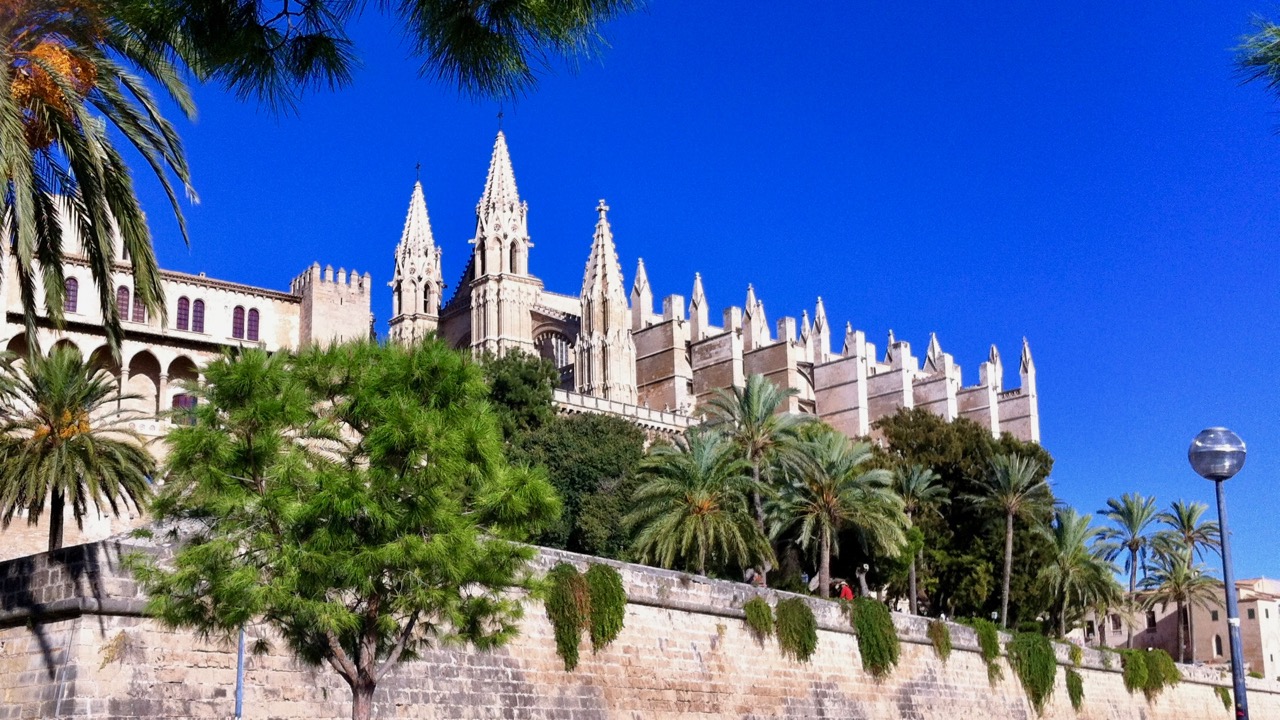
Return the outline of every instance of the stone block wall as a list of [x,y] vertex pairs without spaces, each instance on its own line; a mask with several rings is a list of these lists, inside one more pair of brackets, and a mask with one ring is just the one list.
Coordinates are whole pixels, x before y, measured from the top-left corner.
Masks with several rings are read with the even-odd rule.
[[[808,663],[782,658],[773,640],[758,643],[742,622],[741,604],[758,591],[748,586],[618,563],[629,598],[624,630],[612,645],[595,654],[584,644],[580,666],[569,674],[555,653],[551,629],[537,603],[529,604],[521,635],[506,648],[485,654],[460,648],[438,650],[395,669],[379,688],[375,710],[378,718],[537,718],[579,720],[615,718],[906,718],[952,720],[959,718],[1031,718],[1035,716],[1009,667],[1001,681],[990,684],[971,630],[953,625],[954,653],[946,664],[937,659],[925,635],[926,619],[894,616],[903,642],[902,662],[886,679],[877,682],[861,668],[856,641],[837,605],[810,599],[820,626],[818,650]],[[132,718],[224,718],[232,715],[236,659],[233,645],[164,629],[141,615],[137,589],[120,568],[119,559],[130,547],[102,542],[54,557],[41,556],[0,564],[0,718],[81,717]],[[1223,678],[1188,667],[1188,679],[1151,702],[1126,692],[1118,671],[1104,669],[1099,653],[1088,651],[1083,665],[1085,705],[1078,714],[1069,705],[1062,672],[1043,717],[1121,720],[1230,717],[1214,691]],[[330,669],[302,667],[278,649],[247,658],[245,718],[311,719],[349,716],[349,692]],[[1254,681],[1250,697],[1254,718],[1280,718],[1280,684]],[[584,565],[588,558],[545,550],[537,561],[543,570],[561,559]],[[1060,661],[1070,663],[1063,646]]]

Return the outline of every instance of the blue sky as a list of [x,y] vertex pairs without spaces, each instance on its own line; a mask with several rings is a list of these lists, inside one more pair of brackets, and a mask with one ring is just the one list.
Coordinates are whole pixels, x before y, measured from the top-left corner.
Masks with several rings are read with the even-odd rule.
[[[504,110],[520,193],[530,203],[531,268],[553,290],[576,294],[591,241],[597,198],[607,198],[627,283],[642,254],[657,296],[690,293],[694,271],[702,272],[713,309],[741,303],[752,282],[771,320],[810,309],[820,294],[838,328],[849,320],[882,349],[890,328],[921,356],[932,331],[974,382],[990,343],[1000,346],[1014,386],[1018,344],[1028,336],[1038,365],[1043,442],[1057,459],[1054,476],[1058,495],[1086,512],[1127,490],[1211,502],[1212,485],[1192,475],[1184,456],[1191,437],[1205,425],[1230,425],[1249,442],[1250,460],[1228,487],[1239,576],[1280,576],[1274,528],[1280,501],[1280,404],[1277,271],[1280,267],[1280,113],[1260,87],[1241,87],[1230,63],[1252,12],[1270,7],[1233,1],[1146,3],[690,3],[653,0],[648,10],[610,26],[611,48],[598,60],[544,77],[537,91]],[[383,328],[390,309],[387,281],[418,162],[449,285],[462,271],[494,133],[498,103],[471,101],[425,78],[389,22],[369,15],[356,31],[364,63],[351,88],[309,96],[295,116],[275,117],[211,87],[197,90],[200,119],[182,127],[202,204],[189,210],[193,246],[183,246],[153,185],[142,182],[164,266],[281,289],[312,260],[373,273],[374,309]]]

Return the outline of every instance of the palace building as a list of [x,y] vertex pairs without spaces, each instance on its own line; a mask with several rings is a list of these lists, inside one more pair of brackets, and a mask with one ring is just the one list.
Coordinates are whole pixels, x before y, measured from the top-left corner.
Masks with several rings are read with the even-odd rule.
[[[442,250],[435,244],[421,183],[414,186],[390,278],[392,304],[389,331],[391,341],[407,342],[433,333],[478,355],[520,350],[550,359],[560,371],[557,405],[561,413],[605,413],[626,417],[652,434],[677,434],[696,422],[699,409],[718,389],[744,385],[747,376],[759,373],[781,387],[797,390],[786,410],[815,415],[850,436],[871,436],[873,422],[902,408],[922,407],[947,419],[970,418],[997,435],[1007,432],[1024,441],[1040,441],[1035,365],[1025,339],[1018,360],[1019,387],[1006,389],[1002,359],[994,345],[978,369],[978,383],[965,386],[960,367],[931,335],[923,360],[890,332],[883,354],[847,323],[841,333],[828,318],[820,296],[813,311],[768,324],[763,303],[748,285],[745,301],[714,316],[699,274],[693,275],[691,296],[667,295],[657,312],[643,261],[626,289],[604,200],[600,202],[581,289],[572,294],[549,291],[531,270],[532,239],[528,231],[529,205],[520,198],[506,137],[498,132],[476,214],[476,229],[460,280],[446,299]],[[70,343],[120,380],[137,418],[132,425],[144,436],[156,441],[168,430],[167,410],[193,402],[185,388],[200,379],[202,366],[228,349],[252,345],[272,352],[372,335],[371,274],[311,264],[282,291],[171,271],[162,271],[168,322],[150,316],[134,298],[130,266],[122,256],[115,266],[114,298],[126,332],[118,362],[107,349],[97,291],[71,240],[66,267],[65,327],[41,329],[41,347]],[[4,330],[8,350],[25,355],[26,347],[14,257],[4,264]],[[42,549],[45,530],[13,523],[0,559]],[[68,522],[67,544],[98,539],[136,524],[134,519],[102,517],[81,534]]]

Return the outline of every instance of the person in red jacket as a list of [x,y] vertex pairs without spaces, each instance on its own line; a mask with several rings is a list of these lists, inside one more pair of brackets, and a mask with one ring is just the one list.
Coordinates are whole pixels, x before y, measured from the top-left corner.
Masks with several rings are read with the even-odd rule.
[[854,598],[854,594],[851,588],[846,582],[840,580],[839,587],[839,598],[843,601],[852,601]]

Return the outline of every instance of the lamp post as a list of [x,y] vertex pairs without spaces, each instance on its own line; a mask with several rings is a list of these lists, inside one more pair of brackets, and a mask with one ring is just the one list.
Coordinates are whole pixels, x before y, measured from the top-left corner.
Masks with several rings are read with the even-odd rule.
[[1201,431],[1193,440],[1188,452],[1189,461],[1196,473],[1215,482],[1218,510],[1229,641],[1231,654],[1236,717],[1240,720],[1248,720],[1248,713],[1237,594],[1232,567],[1223,482],[1235,475],[1243,466],[1246,455],[1246,444],[1234,433],[1226,428],[1216,427]]

